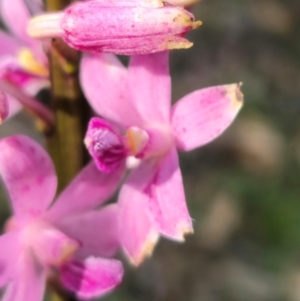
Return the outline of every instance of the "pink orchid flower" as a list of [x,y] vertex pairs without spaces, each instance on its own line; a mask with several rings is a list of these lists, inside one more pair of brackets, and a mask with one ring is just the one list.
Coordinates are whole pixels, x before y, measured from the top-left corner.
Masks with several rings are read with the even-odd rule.
[[168,66],[168,52],[141,56],[132,56],[127,70],[115,56],[106,54],[96,55],[85,54],[81,64],[81,82],[85,95],[95,111],[105,119],[92,118],[84,141],[99,170],[109,173],[118,168],[128,156],[140,159],[140,164],[133,170],[123,186],[119,195],[120,223],[120,235],[123,247],[130,260],[135,264],[140,264],[146,255],[150,255],[160,234],[178,241],[184,241],[184,234],[193,232],[192,222],[186,204],[181,173],[178,160],[177,149],[187,151],[197,148],[215,139],[231,124],[241,107],[243,99],[239,84],[234,84],[207,88],[188,94],[171,107],[171,82]]
[[182,37],[193,29],[197,28],[201,25],[201,21],[195,21],[193,15],[182,8],[169,5],[160,0],[92,0],[86,1],[78,2],[70,6],[62,12],[54,13],[38,16],[32,19],[28,27],[28,32],[31,37],[38,38],[60,37],[70,46],[79,50],[95,52],[105,52],[129,55],[150,53],[170,49],[189,48],[194,44]]
[[100,210],[90,210],[96,206],[104,202],[116,188],[122,175],[123,168],[109,175],[100,174],[92,162],[85,168],[58,197],[54,204],[48,208],[55,195],[57,180],[53,164],[48,155],[41,146],[31,139],[21,135],[17,135],[0,140],[0,174],[10,195],[14,215],[6,222],[5,232],[0,238],[0,286],[6,285],[6,290],[2,301],[42,301],[47,276],[60,276],[60,280],[63,286],[74,293],[81,299],[88,299],[103,295],[117,286],[121,281],[123,273],[122,263],[117,260],[107,258],[114,254],[119,244],[117,225],[117,205],[109,205]]
[[[29,12],[23,0],[14,0],[12,5],[12,0],[0,0],[0,8],[2,20],[8,28],[9,32],[6,32],[0,29],[0,42],[1,46],[0,51],[0,81],[7,81],[22,89],[28,95],[33,96],[41,89],[44,87],[49,86],[48,75],[49,77],[47,58],[43,51],[41,42],[30,38],[26,32],[27,24],[31,17]],[[21,104],[12,96],[8,94],[8,97],[10,105],[10,116],[18,112],[21,108]],[[37,0],[31,3],[36,7],[35,11],[39,11],[42,5],[41,0]]]

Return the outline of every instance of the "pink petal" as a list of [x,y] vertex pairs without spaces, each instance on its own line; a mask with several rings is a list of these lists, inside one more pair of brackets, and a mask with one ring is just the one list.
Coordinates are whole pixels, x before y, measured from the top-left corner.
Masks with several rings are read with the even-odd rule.
[[97,113],[107,119],[128,127],[140,120],[128,96],[127,73],[126,69],[115,55],[109,54],[84,54],[84,55],[81,61],[80,76],[81,84],[86,97],[90,104]]
[[43,295],[44,295],[46,279],[45,272],[41,266],[31,256],[31,254],[23,254],[22,258],[17,257],[19,265],[19,269],[18,274],[13,281],[9,283],[3,296],[2,301],[39,301],[43,300]]
[[162,234],[176,240],[183,241],[185,233],[192,233],[193,229],[192,222],[187,209],[183,185],[181,173],[179,165],[177,152],[174,146],[167,155],[162,160],[156,173],[153,181],[151,184],[151,197],[149,200],[149,209],[157,230]]
[[40,90],[41,91],[43,89],[48,88],[50,87],[50,83],[48,79],[35,77],[36,76],[29,76],[28,81],[27,81],[23,84],[21,88],[22,88],[24,92],[31,96],[36,96]]
[[[0,54],[1,60],[2,60],[4,56],[12,56],[16,55],[23,45],[21,42],[7,33],[1,30],[0,31],[0,46],[1,44],[0,50]],[[1,1],[0,4],[1,6]]]
[[125,252],[132,264],[139,265],[144,259],[146,257],[151,255],[159,237],[158,233],[152,223],[148,209],[148,204],[150,196],[147,190],[149,183],[153,177],[156,170],[156,166],[155,162],[149,160],[147,161],[143,161],[130,175],[121,190],[118,202],[119,206],[119,223],[120,239]]
[[169,124],[170,117],[171,95],[171,80],[169,70],[168,51],[153,54],[138,56],[132,56],[129,65],[129,82],[130,96],[137,110],[145,122],[149,121],[153,122],[157,121]]
[[243,103],[243,95],[240,90],[240,84],[233,84],[229,85],[217,86],[198,90],[185,96],[174,105],[172,112],[172,126],[177,145],[179,149],[187,151],[203,145],[213,140],[217,137],[233,122]]
[[22,135],[16,135],[4,139],[0,141],[0,173],[11,197],[13,209],[17,217],[23,219],[36,218],[42,214],[47,208],[53,199],[55,194],[57,183],[57,179],[52,161],[44,149],[37,143],[33,140]]
[[12,83],[19,88],[24,92],[30,95],[35,96],[40,90],[44,88],[49,87],[49,80],[43,76],[39,76],[30,72],[29,70],[25,70],[23,66],[19,62],[17,57],[4,57],[0,62],[0,76],[2,80]]
[[57,200],[47,214],[47,218],[50,220],[58,220],[65,217],[65,216],[80,213],[92,209],[106,201],[116,190],[121,180],[124,173],[124,165],[122,165],[115,171],[109,174],[100,173],[93,161],[85,167],[59,196]]
[[76,294],[77,297],[85,300],[102,296],[111,291],[121,283],[123,276],[123,267],[121,262],[117,260],[113,260],[91,257],[82,262],[78,261],[72,262],[62,267],[60,271],[62,284],[68,289]]
[[9,109],[7,119],[11,118],[12,117],[21,111],[23,107],[22,107],[21,103],[12,96],[10,94],[6,94],[7,98],[8,107]]
[[116,252],[119,247],[119,237],[117,221],[117,205],[109,205],[99,210],[91,211],[58,221],[58,227],[67,235],[78,241],[81,246],[77,253],[80,258],[84,258],[89,256],[110,257]]
[[6,94],[2,91],[0,89],[0,124],[8,117],[9,111],[9,107],[8,100]]
[[7,118],[9,119],[10,118],[21,111],[23,107],[22,107],[21,103],[12,96],[9,94],[7,94],[7,98],[9,107],[9,114]]
[[30,15],[28,10],[24,2],[24,0],[14,0],[14,4],[12,9],[11,3],[12,4],[10,0],[1,0],[0,3],[0,9],[2,18],[6,25],[9,29],[11,31],[21,40],[27,43],[31,40],[26,32],[27,24],[30,18]]
[[13,232],[15,233],[8,233],[0,236],[0,248],[1,252],[0,253],[0,287],[4,285],[13,279],[17,275],[18,271],[18,261],[16,260],[19,256],[21,250],[20,249],[19,233]]

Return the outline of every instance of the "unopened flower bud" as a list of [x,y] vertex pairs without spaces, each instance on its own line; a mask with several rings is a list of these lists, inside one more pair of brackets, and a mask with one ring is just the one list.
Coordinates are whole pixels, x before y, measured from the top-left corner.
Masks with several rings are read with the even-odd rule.
[[134,1],[122,0],[118,1],[114,0],[107,1],[91,0],[92,1],[78,2],[68,7],[64,12],[47,14],[33,18],[29,24],[28,29],[28,34],[32,37],[37,38],[60,37],[69,45],[77,50],[96,52],[107,52],[119,54],[131,55],[152,53],[171,49],[190,48],[193,44],[182,37],[191,30],[197,28],[201,25],[201,21],[195,21],[193,15],[182,8],[169,5],[165,5],[159,0],[144,0]]

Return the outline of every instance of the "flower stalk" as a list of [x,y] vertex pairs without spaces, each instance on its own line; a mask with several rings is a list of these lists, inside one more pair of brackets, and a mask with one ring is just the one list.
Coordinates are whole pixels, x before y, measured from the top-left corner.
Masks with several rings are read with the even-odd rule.
[[[68,47],[61,39],[53,39],[49,53],[49,64],[51,84],[52,104],[55,120],[54,131],[47,136],[47,143],[49,152],[54,162],[58,177],[58,192],[63,189],[85,164],[87,158],[85,150],[82,143],[87,119],[85,115],[88,109],[79,85],[78,74],[79,53]],[[75,301],[77,297],[65,293],[56,282],[50,284],[52,289],[51,298],[54,301]],[[72,2],[69,0],[46,0],[46,11],[60,11]]]
[[[51,83],[52,103],[55,120],[54,130],[47,138],[49,152],[53,159],[57,170],[59,182],[59,191],[67,185],[70,181],[86,163],[88,157],[82,143],[86,126],[88,107],[85,101],[79,85],[78,74],[79,53],[75,50],[71,49],[60,39],[53,39],[49,53],[49,63]],[[47,11],[55,11],[60,10],[72,2],[69,0],[46,0],[46,7]]]
[[51,132],[54,126],[54,117],[52,112],[44,105],[34,98],[26,94],[20,89],[13,84],[9,82],[4,80],[0,80],[0,89],[8,93],[16,98],[25,108],[27,110],[32,114],[37,117],[38,121],[43,132],[47,134]]

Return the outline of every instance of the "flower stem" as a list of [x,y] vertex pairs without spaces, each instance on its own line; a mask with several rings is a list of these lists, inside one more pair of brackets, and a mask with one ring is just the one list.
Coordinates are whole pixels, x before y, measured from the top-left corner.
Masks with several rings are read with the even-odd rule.
[[42,126],[43,132],[48,133],[52,131],[54,124],[54,117],[52,112],[45,106],[37,100],[35,98],[31,97],[25,93],[21,92],[23,91],[17,87],[13,84],[9,82],[4,80],[0,80],[0,89],[16,98],[24,107],[26,109],[31,113],[37,117],[40,122]]
[[[52,102],[55,119],[55,123],[54,130],[51,134],[47,136],[48,148],[56,166],[59,182],[59,190],[63,189],[85,164],[88,158],[83,143],[83,139],[86,128],[88,113],[88,106],[84,98],[79,85],[78,72],[78,66],[80,55],[78,52],[70,48],[60,39],[53,39],[49,55],[49,62],[51,81]],[[62,9],[72,1],[62,0],[46,0],[47,11],[56,11]]]

